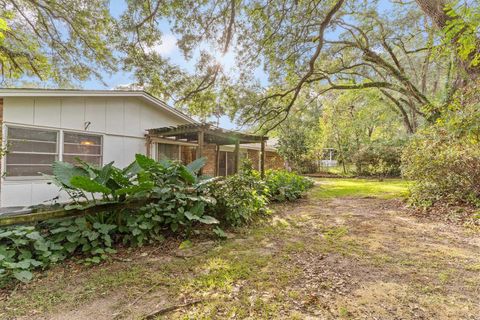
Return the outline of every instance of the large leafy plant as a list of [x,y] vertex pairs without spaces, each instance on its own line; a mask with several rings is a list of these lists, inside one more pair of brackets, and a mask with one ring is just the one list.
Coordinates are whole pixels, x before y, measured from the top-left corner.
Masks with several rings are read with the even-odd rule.
[[166,231],[177,233],[182,232],[188,236],[196,224],[218,224],[216,219],[205,214],[205,207],[216,203],[207,193],[209,185],[214,180],[203,180],[196,177],[199,171],[204,165],[207,159],[201,158],[186,166],[178,162],[165,160],[158,162],[142,155],[136,155],[136,160],[124,169],[115,168],[112,162],[102,167],[96,167],[78,159],[78,165],[61,162],[54,162],[52,181],[70,196],[71,202],[63,207],[67,211],[74,208],[85,208],[107,203],[127,203],[132,202],[138,206],[127,206],[111,211],[101,211],[93,215],[49,221],[33,226],[23,226],[0,229],[0,279],[7,279],[15,278],[22,281],[28,281],[33,277],[32,270],[39,267],[43,268],[72,256],[79,255],[80,259],[87,263],[99,263],[107,258],[108,254],[114,252],[115,241],[135,245],[161,240]]
[[209,206],[209,210],[219,219],[220,219],[227,225],[239,226],[252,220],[255,215],[269,213],[267,206],[268,202],[268,190],[257,171],[252,170],[251,164],[248,160],[243,162],[240,173],[227,177],[219,183],[211,186],[210,192],[217,202],[215,206]]
[[267,170],[265,182],[268,189],[268,197],[273,201],[292,201],[302,197],[305,192],[313,186],[313,181],[309,178],[304,177],[294,173],[283,170]]

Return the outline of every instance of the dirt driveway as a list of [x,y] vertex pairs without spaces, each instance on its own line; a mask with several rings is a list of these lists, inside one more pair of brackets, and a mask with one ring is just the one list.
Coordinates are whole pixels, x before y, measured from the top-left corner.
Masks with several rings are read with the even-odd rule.
[[108,263],[93,268],[79,267],[73,264],[52,269],[31,284],[20,287],[0,304],[0,319],[141,319],[146,317],[163,319],[480,319],[480,234],[465,228],[415,217],[407,213],[402,203],[394,197],[401,192],[393,187],[390,182],[383,182],[361,194],[344,192],[325,195],[322,190],[340,185],[342,181],[330,180],[315,187],[307,199],[298,202],[276,207],[272,217],[253,226],[237,231],[226,241],[194,240],[191,248],[179,250],[176,242],[124,252]]

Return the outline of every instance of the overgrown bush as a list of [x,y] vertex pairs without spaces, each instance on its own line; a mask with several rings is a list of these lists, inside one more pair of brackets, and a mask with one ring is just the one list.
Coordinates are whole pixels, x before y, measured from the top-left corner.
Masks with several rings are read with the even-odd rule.
[[445,139],[430,135],[415,138],[405,150],[402,159],[404,176],[408,179],[414,180],[414,184],[411,190],[411,200],[414,205],[429,206],[438,201],[446,201],[452,203],[466,203],[480,206],[480,145],[465,141]]
[[401,175],[401,159],[403,144],[398,142],[394,144],[390,143],[373,143],[360,149],[354,154],[353,159],[356,169],[356,174],[362,176],[392,177]]
[[18,226],[2,229],[0,235],[0,284],[13,277],[21,281],[29,281],[33,276],[31,270],[38,268],[44,268],[53,263],[61,261],[77,252],[84,253],[83,261],[87,263],[98,263],[106,258],[106,254],[116,252],[112,247],[112,236],[116,227],[116,225],[100,223],[98,216],[82,217],[53,221],[35,226]]
[[437,118],[435,124],[419,132],[405,150],[402,159],[402,167],[405,177],[414,181],[411,200],[414,204],[428,206],[438,201],[452,203],[480,206],[480,96],[478,89],[480,82],[477,81],[457,92],[451,102],[440,110],[435,111]]
[[239,174],[228,176],[217,184],[212,185],[210,189],[211,196],[216,199],[216,204],[208,208],[216,218],[221,220],[225,225],[238,226],[250,221],[255,214],[268,213],[267,205],[268,203],[268,190],[263,182],[260,178],[260,174],[252,169],[251,163],[248,160],[243,162],[241,170]]
[[307,190],[313,186],[313,180],[285,170],[266,170],[265,180],[262,180],[258,171],[253,170],[250,162],[248,159],[243,162],[240,173],[226,178],[221,184],[212,185],[211,194],[217,201],[216,205],[210,207],[215,217],[220,220],[224,221],[224,224],[236,226],[241,225],[249,221],[257,214],[264,214],[269,212],[267,206],[268,202],[275,201],[281,202],[286,201],[292,201],[301,197]]
[[301,197],[307,190],[313,186],[313,180],[285,170],[266,170],[266,177],[265,181],[268,192],[268,196],[271,200],[276,201],[292,201]]

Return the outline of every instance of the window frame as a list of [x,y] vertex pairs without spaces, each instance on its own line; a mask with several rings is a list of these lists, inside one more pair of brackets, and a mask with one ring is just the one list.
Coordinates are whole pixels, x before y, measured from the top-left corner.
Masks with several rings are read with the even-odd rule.
[[[56,156],[57,161],[61,159],[61,155],[60,142],[61,139],[60,130],[56,129],[32,126],[10,125],[5,124],[3,133],[2,144],[4,148],[7,148],[7,155],[4,156],[1,163],[2,167],[1,173],[3,179],[8,180],[45,180],[45,177],[41,175],[29,176],[30,175],[12,176],[7,176],[7,160],[8,154],[34,154],[43,155],[47,154]],[[48,131],[56,133],[56,140],[55,144],[56,148],[56,153],[34,152],[15,152],[8,151],[9,134],[9,130],[13,128],[24,129],[29,130]],[[39,140],[28,140],[34,142]],[[41,166],[49,166],[47,165],[38,165]]]
[[[104,133],[87,132],[78,130],[55,128],[40,126],[25,125],[12,123],[3,123],[2,134],[2,146],[8,149],[9,131],[10,128],[15,128],[35,130],[42,130],[56,132],[57,135],[56,148],[57,161],[63,161],[64,151],[64,133],[75,133],[96,136],[100,137],[100,143],[101,141],[100,150],[101,153],[100,158],[100,164],[103,165],[104,157]],[[22,181],[49,180],[42,176],[7,176],[7,155],[1,158],[1,179],[8,181]],[[29,154],[38,154],[33,152],[32,152]]]

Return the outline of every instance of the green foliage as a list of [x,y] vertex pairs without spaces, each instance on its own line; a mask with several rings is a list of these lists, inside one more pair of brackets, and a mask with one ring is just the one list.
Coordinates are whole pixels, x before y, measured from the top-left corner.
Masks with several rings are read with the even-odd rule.
[[450,19],[446,21],[446,25],[443,30],[445,36],[444,40],[448,46],[449,45],[454,42],[458,57],[464,61],[467,61],[470,67],[474,67],[480,65],[480,53],[478,49],[479,40],[478,36],[478,32],[480,28],[480,6],[456,5],[460,2],[448,3],[445,10]]
[[[253,219],[256,215],[270,213],[266,205],[271,201],[292,201],[301,197],[307,190],[313,186],[312,180],[284,170],[267,170],[265,180],[260,180],[260,173],[252,169],[251,161],[247,159],[243,162],[241,170],[238,174],[226,177],[223,181],[210,187],[211,194],[217,201],[215,205],[207,208],[217,218],[227,225],[238,226],[247,223]],[[223,232],[218,229],[215,233],[220,236],[223,236]]]
[[[66,205],[64,209],[93,207],[97,204],[108,202],[126,203],[142,200],[146,203],[137,209],[129,210],[125,208],[114,211],[108,211],[82,217],[47,221],[34,226],[12,227],[0,230],[0,278],[4,284],[10,279],[15,278],[21,281],[30,281],[33,269],[42,268],[77,255],[85,264],[97,264],[108,258],[108,254],[115,252],[114,246],[119,243],[126,245],[139,246],[148,243],[162,241],[165,235],[171,233],[181,234],[188,237],[197,225],[217,225],[221,220],[225,226],[237,226],[251,221],[255,215],[269,213],[267,206],[269,199],[277,201],[295,200],[312,184],[310,180],[285,171],[268,171],[266,181],[262,181],[258,172],[253,170],[251,164],[246,160],[240,173],[226,178],[218,183],[216,179],[202,180],[195,175],[205,163],[205,159],[199,159],[186,166],[178,162],[165,160],[158,162],[142,155],[136,155],[136,160],[124,170],[115,168],[111,162],[100,169],[81,161],[78,166],[60,162],[55,162],[52,180],[70,194],[73,204]],[[211,231],[221,238],[227,237],[225,232],[217,226]]]
[[116,228],[115,225],[98,222],[98,216],[71,218],[58,221],[50,221],[43,225],[35,226],[17,226],[0,230],[0,284],[5,284],[11,277],[27,283],[33,277],[32,270],[38,268],[45,268],[77,253],[82,253],[85,263],[98,263],[106,259],[106,254],[116,252],[112,247],[112,240],[111,236]]
[[404,152],[402,160],[403,174],[407,178],[415,181],[412,191],[411,201],[416,205],[429,206],[435,202],[442,201],[457,203],[469,203],[475,205],[480,205],[480,144],[462,140],[443,139],[433,132],[424,132],[422,136],[419,136],[411,142]]
[[268,190],[268,195],[271,200],[280,202],[287,201],[292,201],[297,199],[301,197],[306,191],[312,187],[314,183],[312,179],[297,175],[297,174],[283,170],[267,170],[266,175],[265,183]]
[[321,116],[321,104],[317,103],[308,103],[305,97],[302,96],[295,110],[301,109],[301,112],[297,112],[291,115],[285,122],[280,125],[276,131],[278,139],[277,149],[280,155],[287,161],[289,166],[296,172],[315,172],[317,168],[317,163],[318,159],[315,148],[318,140],[319,124],[318,120]]
[[355,166],[357,175],[399,175],[399,170],[401,148],[407,138],[406,132],[396,112],[392,109],[385,110],[385,102],[377,91],[371,90],[360,92],[341,92],[332,94],[329,100],[325,102],[324,110],[320,123],[319,144],[316,148],[335,148],[336,158],[342,165],[345,174],[349,166]]
[[352,160],[356,168],[356,174],[361,176],[396,177],[400,176],[401,172],[401,158],[403,147],[403,141],[395,141],[392,143],[377,142],[363,147],[354,155]]
[[211,186],[210,191],[212,196],[218,202],[213,206],[209,206],[207,210],[213,214],[217,218],[227,225],[239,226],[252,220],[255,215],[260,214],[265,214],[269,212],[267,208],[268,200],[268,191],[258,172],[252,170],[251,165],[248,160],[243,163],[241,172],[237,174],[227,177],[219,183]]
[[37,2],[23,0],[15,1],[2,1],[2,9],[0,13],[0,58],[4,80],[14,80],[6,83],[12,83],[16,80],[24,78],[35,78],[42,81],[51,80],[60,85],[68,85],[73,80],[85,80],[92,76],[101,78],[102,70],[111,72],[116,70],[114,51],[117,35],[115,23],[109,13],[108,2],[101,0],[93,0],[86,2],[79,0],[57,0]]
[[114,212],[105,212],[83,217],[49,221],[32,227],[12,227],[0,231],[0,272],[2,279],[7,280],[13,277],[26,282],[32,278],[31,270],[40,267],[45,267],[62,260],[80,254],[84,262],[90,264],[99,263],[106,259],[108,254],[114,252],[113,247],[116,241],[131,245],[141,245],[162,240],[165,232],[183,233],[188,237],[195,224],[216,225],[218,220],[205,214],[205,206],[215,204],[215,200],[207,194],[208,187],[212,180],[200,181],[195,175],[205,163],[205,158],[199,159],[186,166],[177,162],[165,161],[157,162],[142,155],[136,155],[136,160],[123,170],[115,167],[110,162],[101,169],[79,160],[77,167],[68,163],[54,162],[52,181],[68,193],[73,203],[66,205],[64,209],[92,207],[99,203],[124,202],[131,200],[145,200],[146,204],[135,210],[122,209]]
[[419,205],[428,206],[437,201],[444,201],[458,203],[468,203],[474,205],[480,205],[480,146],[479,105],[480,97],[478,93],[478,82],[458,92],[451,103],[442,110],[442,116],[438,118],[435,124],[419,132],[404,151],[402,159],[402,168],[404,176],[415,181],[412,191],[412,202]]

